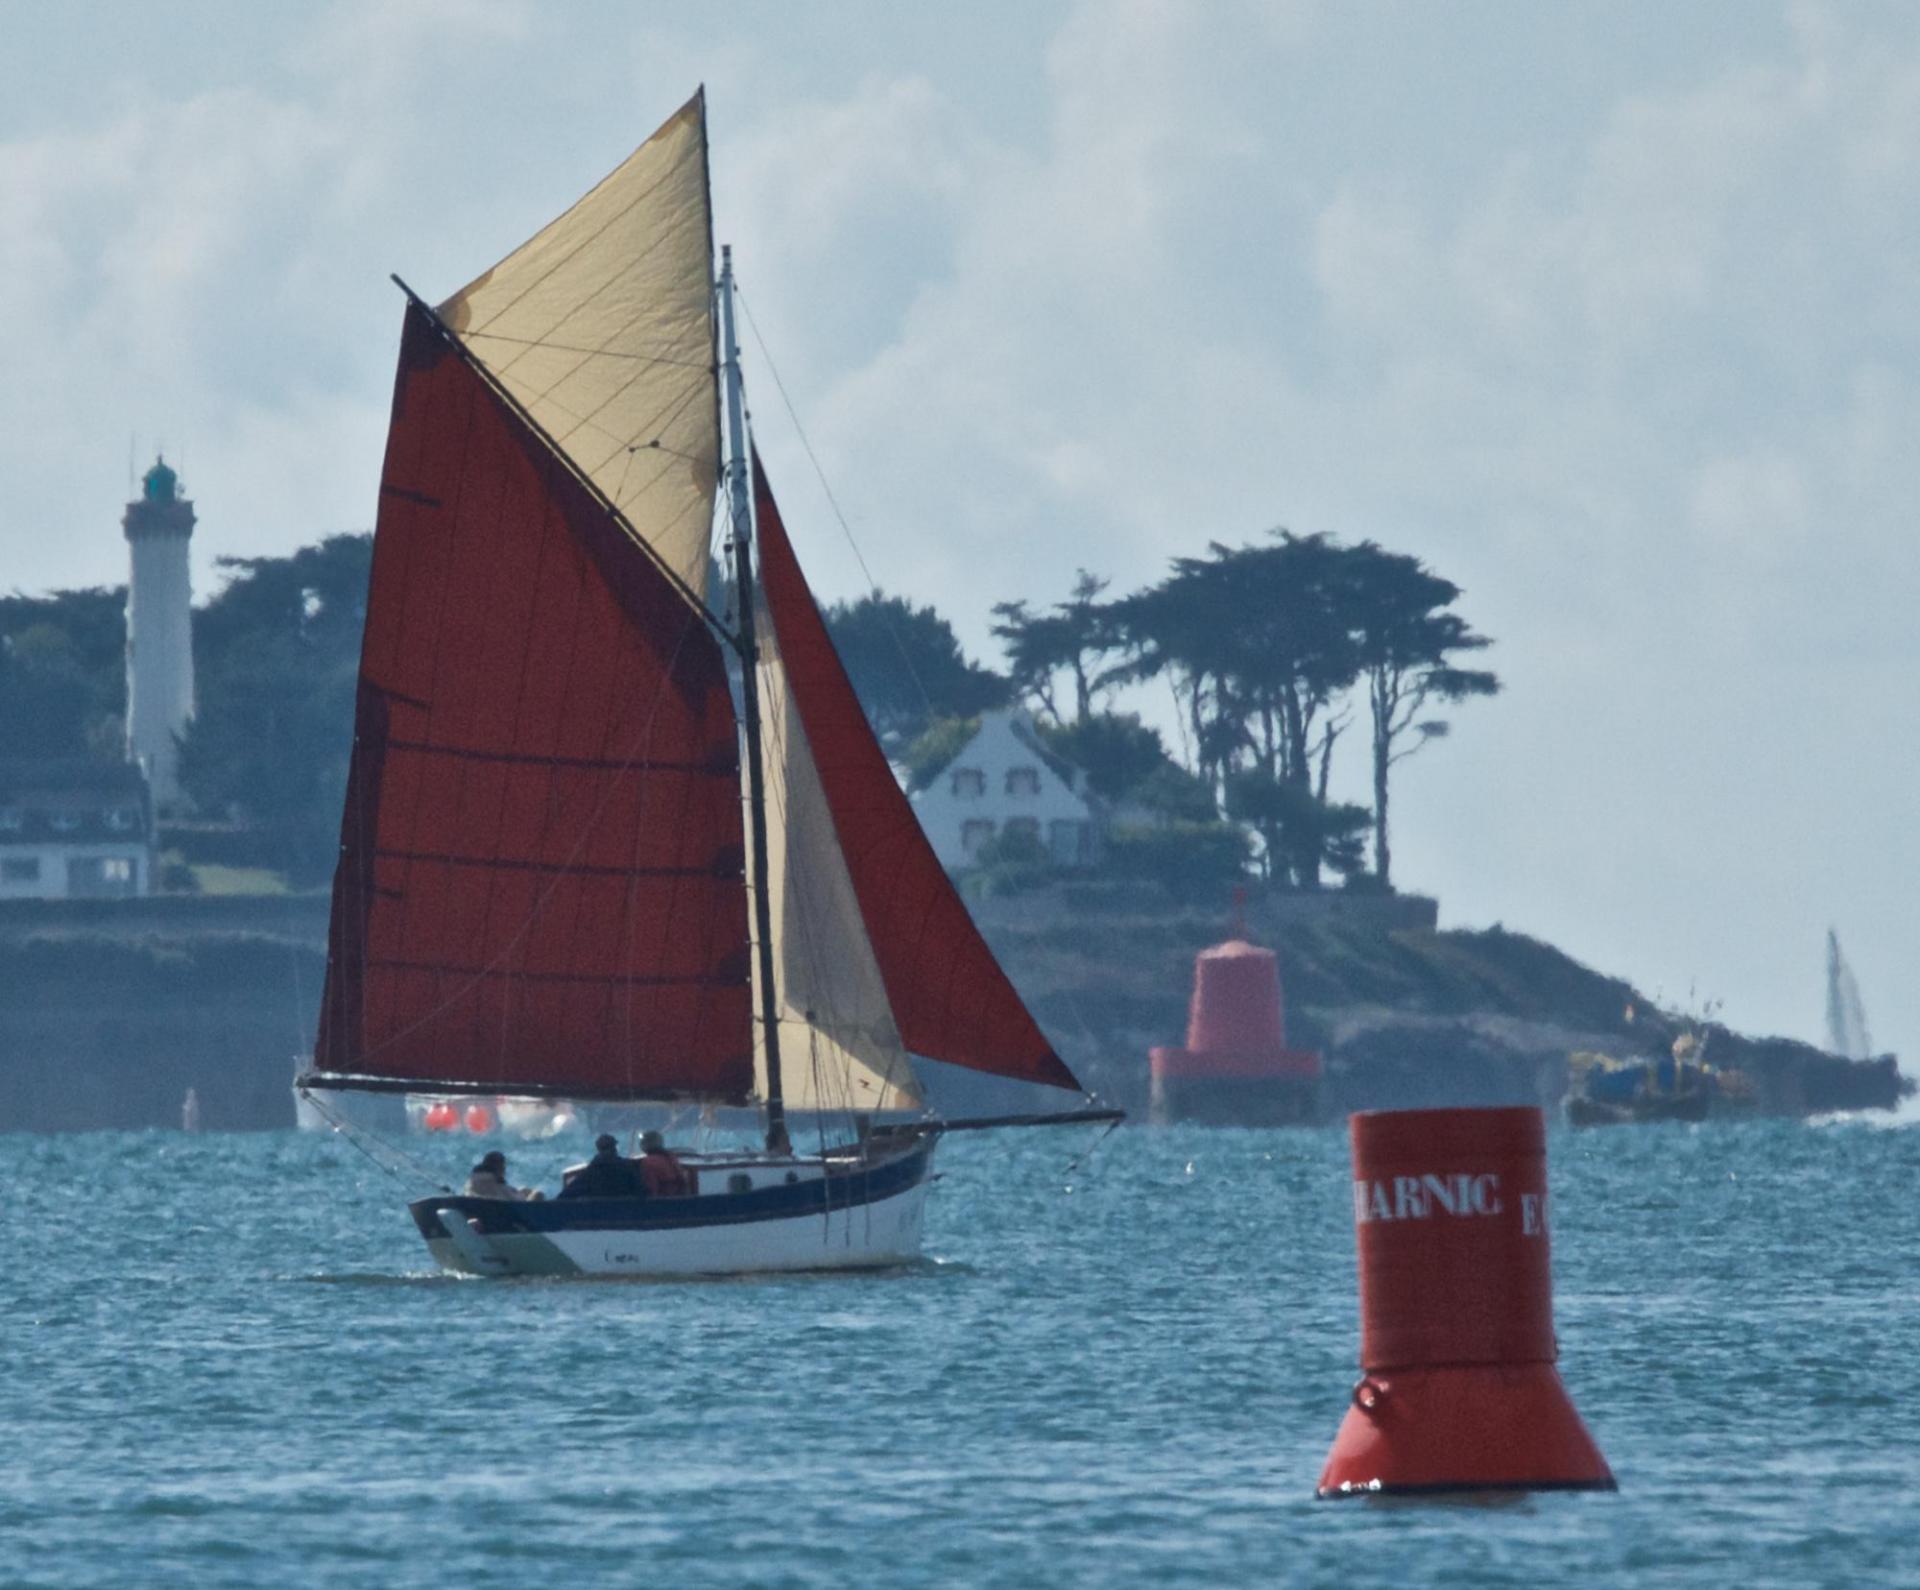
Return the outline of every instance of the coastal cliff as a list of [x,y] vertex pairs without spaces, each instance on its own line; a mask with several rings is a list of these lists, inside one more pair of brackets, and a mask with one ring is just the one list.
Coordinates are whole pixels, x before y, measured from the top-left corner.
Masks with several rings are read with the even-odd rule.
[[[1752,1039],[1660,1010],[1626,983],[1591,971],[1547,944],[1500,928],[1439,931],[1433,902],[1413,897],[1329,894],[1257,896],[1246,905],[1246,932],[1280,953],[1289,1040],[1326,1056],[1325,1117],[1363,1108],[1560,1102],[1572,1054],[1655,1055],[1691,1031],[1712,1063],[1750,1078],[1757,1110],[1786,1115],[1895,1104],[1904,1082],[1891,1060],[1851,1063],[1790,1039]],[[328,897],[320,893],[12,904],[0,907],[0,1131],[178,1127],[185,1090],[194,1089],[207,1129],[272,1129],[293,1124],[289,1079],[311,1040],[323,976]],[[1148,1048],[1180,1038],[1195,952],[1226,935],[1221,912],[1181,905],[1149,887],[1057,886],[973,903],[984,932],[1062,1054],[1091,1089],[1145,1118]]]
[[[1755,1111],[1782,1116],[1892,1106],[1912,1088],[1891,1057],[1854,1063],[1793,1039],[1746,1037],[1723,1025],[1662,1009],[1628,983],[1590,969],[1549,944],[1503,928],[1439,930],[1435,902],[1420,897],[1274,892],[1250,898],[1244,909],[1246,934],[1279,954],[1288,1042],[1325,1056],[1322,1114],[1334,1117],[1357,1109],[1512,1104],[1558,1105],[1567,1092],[1570,1058],[1584,1052],[1623,1059],[1669,1054],[1676,1039],[1690,1034],[1707,1062],[1746,1077]],[[1091,1088],[1136,1112],[1145,1110],[1148,1048],[1177,1041],[1184,1028],[1194,955],[1228,933],[1222,912],[1182,904],[1150,888],[1093,885],[1059,887],[975,902],[976,919],[1064,1055]]]

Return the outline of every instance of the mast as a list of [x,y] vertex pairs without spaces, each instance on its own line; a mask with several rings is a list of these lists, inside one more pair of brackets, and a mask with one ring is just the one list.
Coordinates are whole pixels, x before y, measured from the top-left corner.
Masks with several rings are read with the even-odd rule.
[[768,847],[751,553],[751,519],[742,386],[735,333],[730,245],[723,245],[718,289],[728,440],[725,474],[739,619],[749,811],[755,886],[753,892],[762,1032],[766,1060],[767,1146],[771,1152],[790,1153],[791,1145],[785,1118],[779,1044],[778,1000],[774,977]]

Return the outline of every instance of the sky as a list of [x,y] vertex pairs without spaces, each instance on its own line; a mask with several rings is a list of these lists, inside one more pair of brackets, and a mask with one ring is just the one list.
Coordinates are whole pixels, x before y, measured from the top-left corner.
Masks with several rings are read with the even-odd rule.
[[[946,6],[360,0],[314,4],[0,2],[0,327],[0,590],[122,583],[129,476],[163,446],[196,503],[195,588],[216,589],[219,557],[272,554],[372,522],[402,301],[389,273],[443,298],[567,206],[706,83],[718,234],[738,260],[757,433],[815,588],[831,598],[867,584],[766,370],[770,356],[875,582],[946,613],[976,656],[996,664],[991,604],[1061,599],[1081,567],[1137,589],[1176,557],[1282,526],[1410,551],[1455,582],[1506,686],[1396,774],[1395,881],[1440,898],[1443,925],[1524,930],[1672,1005],[1755,1031],[1822,1037],[1825,932],[1839,930],[1878,1046],[1920,1062],[1913,739],[1920,728],[1920,563],[1911,547],[1920,476],[1920,7],[1879,3],[1379,3],[981,0]],[[1335,773],[1342,794],[1366,798],[1358,723]]]

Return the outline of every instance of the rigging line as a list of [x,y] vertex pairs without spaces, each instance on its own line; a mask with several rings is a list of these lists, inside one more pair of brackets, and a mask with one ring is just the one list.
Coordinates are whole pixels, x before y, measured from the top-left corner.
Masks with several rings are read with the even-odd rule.
[[1120,1125],[1121,1121],[1117,1119],[1108,1123],[1105,1130],[1087,1147],[1070,1161],[1065,1174],[1070,1176],[1078,1172],[1082,1165],[1089,1161],[1107,1139]]
[[[735,294],[744,309],[747,321],[778,392],[835,517],[867,583],[868,590],[877,598],[883,594],[864,557],[808,437],[755,318],[750,303],[736,281]],[[887,617],[884,608],[878,608],[881,619],[927,712],[930,721],[935,714],[931,698],[898,631]]]
[[[398,1182],[410,1176],[437,1190],[451,1194],[455,1190],[426,1167],[383,1139],[354,1125],[347,1117],[318,1095],[327,1091],[302,1089],[301,1097],[326,1119],[334,1131],[387,1175]],[[370,1146],[377,1142],[389,1158],[385,1161]]]
[[648,443],[637,440],[649,432],[663,432],[678,422],[693,400],[702,395],[703,386],[692,382],[665,407],[643,417],[644,421],[632,435],[623,435],[602,423],[601,416],[616,403],[635,382],[629,382],[589,411],[577,411],[551,396],[565,382],[555,381],[547,389],[531,394],[531,401],[538,403],[570,422],[564,432],[555,431],[555,440],[571,454],[574,438],[584,431],[592,431],[615,448],[629,453],[657,449],[705,466],[715,464],[715,458],[665,448],[657,437]]

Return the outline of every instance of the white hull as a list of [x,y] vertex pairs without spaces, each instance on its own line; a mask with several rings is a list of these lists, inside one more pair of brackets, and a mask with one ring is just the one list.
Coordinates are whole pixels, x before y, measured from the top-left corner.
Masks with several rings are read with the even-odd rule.
[[428,1247],[441,1268],[458,1273],[492,1275],[555,1275],[658,1278],[895,1267],[915,1260],[921,1252],[923,1212],[928,1189],[925,1182],[893,1198],[855,1209],[724,1227],[695,1227],[669,1231],[604,1231],[488,1237],[482,1240],[500,1263],[475,1262],[449,1239],[429,1239]]
[[[570,1229],[554,1222],[569,1213],[566,1203],[501,1207],[495,1200],[426,1199],[413,1206],[432,1256],[445,1270],[470,1275],[662,1278],[882,1268],[911,1263],[921,1252],[929,1149],[919,1149],[892,1164],[863,1170],[842,1161],[830,1176],[823,1161],[761,1161],[748,1173],[739,1164],[700,1167],[703,1185],[729,1171],[742,1183],[751,1178],[754,1194],[796,1195],[831,1185],[824,1207],[749,1215],[740,1196],[723,1192],[634,1206],[641,1213],[673,1206],[680,1217],[668,1225],[638,1217],[631,1225],[595,1218]],[[509,1229],[511,1210],[544,1229]],[[592,1213],[587,1202],[573,1207]]]

